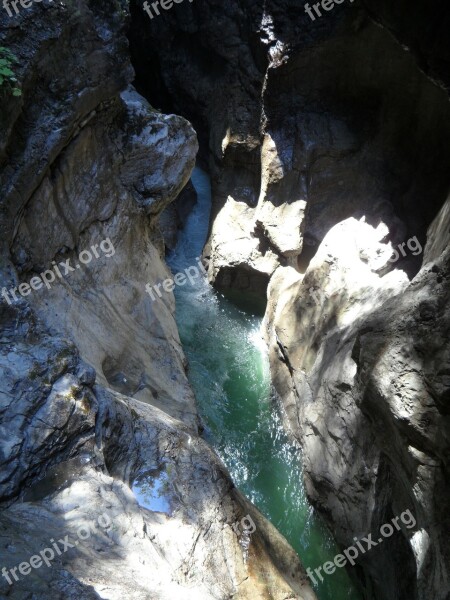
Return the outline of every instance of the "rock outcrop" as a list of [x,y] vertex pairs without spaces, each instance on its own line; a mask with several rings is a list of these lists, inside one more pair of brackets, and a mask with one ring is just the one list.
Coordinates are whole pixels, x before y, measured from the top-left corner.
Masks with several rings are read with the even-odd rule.
[[[370,600],[447,600],[449,592],[448,514],[448,373],[448,217],[450,138],[448,5],[442,0],[431,7],[426,1],[391,3],[387,1],[336,4],[333,10],[312,22],[298,1],[276,0],[262,4],[232,1],[223,6],[207,0],[200,5],[181,5],[154,23],[139,19],[140,1],[134,0],[130,38],[139,91],[192,120],[199,133],[200,153],[208,161],[212,178],[214,207],[210,241],[205,251],[211,280],[218,287],[232,287],[264,293],[268,286],[269,303],[265,324],[274,381],[286,413],[286,424],[302,445],[307,488],[343,547],[355,542],[352,538],[378,533],[380,526],[408,508],[418,521],[414,531],[403,531],[362,557],[354,571]],[[397,252],[398,262],[389,261],[393,249],[413,239],[415,251]]]
[[303,446],[306,484],[310,496],[326,515],[340,543],[347,547],[370,532],[377,541],[381,526],[408,508],[417,522],[414,529],[398,535],[359,560],[361,578],[377,600],[411,598],[445,600],[449,592],[450,549],[445,532],[448,528],[447,499],[450,492],[448,462],[450,447],[449,388],[449,283],[450,237],[448,227],[441,226],[448,218],[448,202],[430,228],[423,269],[410,283],[402,270],[395,269],[383,276],[378,275],[391,255],[391,247],[380,242],[387,232],[353,220],[336,225],[325,238],[304,276],[287,267],[277,270],[269,285],[269,304],[265,322],[275,383],[285,407],[287,425]]
[[[0,475],[0,594],[1,598],[74,599],[252,598],[256,597],[315,599],[297,556],[282,537],[236,489],[220,460],[199,436],[196,403],[185,373],[185,362],[174,318],[174,298],[170,292],[154,303],[144,288],[170,276],[164,261],[164,242],[158,223],[159,216],[188,183],[197,153],[197,135],[185,119],[156,111],[129,86],[133,76],[125,37],[126,3],[81,2],[56,4],[45,0],[9,19],[2,11],[1,43],[18,55],[17,73],[22,96],[2,96],[0,162],[2,194],[0,206],[1,251],[0,256]],[[148,509],[136,490],[136,482],[145,480],[150,494],[162,472],[166,479],[160,495],[169,508]],[[236,527],[247,514],[256,526],[250,535]]]
[[[139,91],[159,105],[187,117],[199,132],[200,152],[212,175],[214,225],[206,253],[210,258],[210,279],[220,287],[246,287],[263,293],[277,265],[298,267],[303,272],[329,229],[346,218],[384,219],[389,225],[391,239],[397,244],[415,235],[424,243],[426,231],[446,198],[448,182],[450,112],[443,74],[449,62],[449,50],[442,19],[446,9],[445,1],[438,2],[433,12],[423,0],[412,14],[405,2],[406,22],[399,18],[402,12],[383,3],[379,11],[369,2],[357,6],[345,3],[312,22],[301,4],[292,0],[276,0],[262,5],[233,1],[223,6],[205,0],[201,7],[194,3],[178,5],[156,20],[142,19],[141,1],[132,2],[131,47]],[[425,33],[419,49],[417,24],[424,22]],[[411,270],[416,273],[420,265],[418,260]]]

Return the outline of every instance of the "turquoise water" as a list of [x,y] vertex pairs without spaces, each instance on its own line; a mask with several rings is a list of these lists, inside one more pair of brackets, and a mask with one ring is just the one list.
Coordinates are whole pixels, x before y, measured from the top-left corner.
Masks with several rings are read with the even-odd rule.
[[[270,378],[265,346],[259,332],[262,317],[255,315],[255,306],[245,302],[233,303],[211,288],[204,277],[197,277],[193,285],[177,286],[175,290],[177,323],[185,352],[189,362],[189,379],[195,392],[205,429],[204,436],[215,449],[229,470],[236,485],[282,533],[298,553],[305,567],[317,568],[340,552],[328,530],[307,501],[302,481],[300,449],[290,442],[283,430],[277,406],[271,393]],[[201,254],[208,231],[210,204],[209,178],[197,168],[192,176],[200,200],[187,221],[176,248],[167,261],[174,274],[196,264],[196,258]],[[333,575],[326,576],[315,588],[319,600],[361,600],[345,569],[337,569]]]

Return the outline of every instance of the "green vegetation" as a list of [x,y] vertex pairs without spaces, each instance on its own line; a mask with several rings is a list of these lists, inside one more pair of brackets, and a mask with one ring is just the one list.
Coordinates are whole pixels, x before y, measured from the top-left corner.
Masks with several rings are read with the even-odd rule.
[[0,46],[0,90],[10,92],[14,96],[21,96],[22,92],[20,88],[17,85],[17,78],[13,69],[12,68],[14,63],[18,61],[17,57],[9,50],[6,47]]

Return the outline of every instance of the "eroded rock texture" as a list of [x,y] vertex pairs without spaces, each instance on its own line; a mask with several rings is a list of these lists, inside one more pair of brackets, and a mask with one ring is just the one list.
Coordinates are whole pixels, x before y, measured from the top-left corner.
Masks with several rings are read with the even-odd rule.
[[449,311],[449,229],[445,230],[446,250],[437,258],[427,264],[410,283],[403,271],[396,269],[381,277],[379,272],[392,250],[379,241],[381,232],[364,223],[350,220],[337,225],[325,238],[304,276],[280,267],[269,285],[269,305],[265,320],[275,384],[282,398],[288,425],[303,445],[306,483],[309,495],[328,518],[339,541],[345,546],[353,545],[353,536],[360,538],[369,533],[378,541],[380,527],[408,508],[418,521],[416,527],[389,540],[359,559],[361,577],[373,598],[447,598],[449,554],[448,536],[449,452]]
[[[231,1],[224,6],[212,1],[179,5],[153,21],[142,18],[141,1],[132,2],[134,20],[130,35],[139,91],[160,105],[188,117],[199,133],[201,149],[212,174],[215,219],[207,253],[211,256],[210,276],[217,286],[264,290],[277,265],[305,268],[327,231],[346,217],[382,219],[389,225],[391,239],[398,243],[416,234],[423,243],[426,231],[446,197],[448,181],[450,114],[447,93],[429,77],[448,71],[450,59],[443,21],[449,13],[443,1],[431,11],[425,1],[395,9],[343,3],[313,23],[300,3],[289,0],[274,0],[263,3]],[[405,13],[409,15],[404,24],[398,16]]]
[[[157,218],[188,182],[197,153],[197,136],[186,119],[156,111],[128,85],[134,76],[127,52],[125,3],[88,2],[58,3],[42,1],[9,20],[2,11],[1,43],[18,55],[17,73],[23,92],[21,97],[4,96],[1,101],[1,241],[0,288],[16,290],[17,301],[4,294],[0,306],[0,563],[11,575],[0,577],[0,597],[18,599],[115,598],[145,599],[257,597],[315,599],[300,562],[285,540],[234,487],[227,472],[212,450],[199,438],[196,404],[185,374],[185,361],[173,316],[175,299],[169,293],[153,304],[144,287],[170,276],[164,261],[164,244]],[[146,475],[152,487],[156,474],[165,472],[168,513],[145,510],[130,491],[137,477]],[[54,552],[50,568],[42,564],[23,575],[16,568],[56,541],[67,539],[72,545]],[[71,266],[47,286],[32,290],[24,286],[25,297],[18,296],[17,287],[61,263]],[[241,531],[231,527],[248,513],[256,524],[246,564]],[[106,526],[90,529],[105,514]],[[91,260],[80,261],[85,250],[91,252]],[[86,536],[79,526],[89,526],[91,534]]]
[[[209,0],[177,7],[155,23],[140,19],[140,0],[133,2],[132,55],[138,71],[138,89],[148,97],[188,117],[198,129],[202,156],[208,160],[213,182],[214,218],[206,254],[210,259],[209,276],[217,287],[232,287],[264,293],[268,285],[269,304],[265,324],[274,381],[286,412],[286,422],[303,446],[307,490],[325,516],[343,547],[370,532],[378,539],[379,526],[409,508],[418,521],[415,530],[404,530],[361,558],[354,572],[364,584],[367,598],[379,600],[447,599],[449,594],[448,500],[449,466],[448,217],[450,107],[448,97],[450,50],[448,39],[449,8],[447,2],[379,2],[343,3],[312,23],[301,3],[286,0],[217,3]],[[395,264],[389,260],[392,250],[414,238],[414,243]]]

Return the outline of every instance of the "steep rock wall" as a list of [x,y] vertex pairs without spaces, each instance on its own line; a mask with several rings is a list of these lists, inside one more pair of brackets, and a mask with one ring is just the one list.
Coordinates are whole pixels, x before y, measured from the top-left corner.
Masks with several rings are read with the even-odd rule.
[[[2,96],[0,163],[2,193],[0,205],[0,287],[4,291],[0,304],[0,560],[10,579],[1,574],[0,596],[11,598],[131,598],[252,598],[255,592],[261,597],[315,599],[301,564],[285,540],[234,487],[225,467],[198,434],[196,404],[185,374],[185,362],[174,318],[174,297],[169,292],[160,302],[152,303],[144,287],[169,277],[157,217],[187,184],[196,159],[197,141],[194,130],[184,118],[159,113],[128,85],[133,77],[124,34],[127,18],[125,3],[87,2],[56,4],[45,0],[9,19],[1,12],[1,43],[18,55],[17,73],[23,96]],[[161,473],[167,478],[164,497],[171,508],[157,512],[144,509],[130,490],[138,477],[147,477],[150,488]],[[255,523],[245,564],[242,531],[231,528],[248,513]],[[16,570],[49,546],[53,554],[50,565]],[[54,280],[31,290],[28,285],[43,271],[53,272]],[[107,524],[91,529],[106,514]],[[91,260],[81,261],[84,251],[90,251]],[[61,263],[71,266],[66,275]],[[58,264],[64,276],[55,275]],[[16,301],[7,293],[15,289]]]
[[[411,283],[400,268],[380,277],[384,263],[391,255],[391,247],[382,242],[385,231],[375,230],[368,224],[350,220],[335,226],[325,238],[304,276],[280,267],[269,285],[269,303],[265,323],[274,380],[286,411],[286,425],[302,444],[308,494],[327,517],[341,545],[348,546],[370,533],[378,540],[381,526],[409,508],[417,524],[358,559],[359,575],[366,587],[369,598],[384,599],[425,598],[447,599],[449,591],[449,547],[447,538],[449,479],[448,461],[450,445],[449,396],[449,228],[442,226],[448,216],[448,202],[429,230],[425,265]],[[431,247],[444,249],[431,255]]]
[[[205,251],[211,280],[218,286],[268,292],[269,301],[265,324],[274,381],[286,413],[286,425],[302,445],[308,491],[344,547],[371,532],[376,540],[381,525],[408,508],[418,521],[414,530],[403,529],[393,539],[361,557],[353,572],[363,584],[368,598],[377,600],[447,598],[449,591],[446,497],[448,493],[448,218],[450,105],[448,101],[449,11],[447,2],[363,2],[353,5],[344,3],[312,22],[304,12],[303,3],[277,0],[259,5],[251,2],[229,2],[226,6],[207,1],[178,6],[154,22],[140,18],[141,2],[133,2],[132,51],[140,91],[163,106],[174,107],[193,122],[200,134],[200,152],[211,171],[215,206],[210,241]],[[389,259],[393,249],[415,236],[423,252],[409,252],[394,265]]]
[[[450,113],[446,92],[427,77],[428,72],[418,63],[415,48],[419,13],[427,28],[421,51],[443,73],[448,62],[448,45],[442,28],[436,25],[447,12],[444,1],[428,12],[424,1],[401,28],[389,9],[344,4],[312,22],[298,2],[277,0],[263,4],[230,2],[225,7],[209,1],[180,5],[151,21],[142,17],[141,1],[132,2],[133,21],[130,36],[133,61],[137,69],[137,88],[149,98],[188,117],[200,133],[201,154],[208,163],[213,182],[214,224],[206,256],[210,258],[210,278],[217,286],[253,289],[264,293],[270,276],[278,265],[290,265],[304,270],[327,231],[341,220],[353,216],[389,222],[391,239],[398,243],[415,234],[424,242],[427,228],[446,199],[448,180]],[[417,261],[410,271],[416,273],[421,263]],[[416,22],[415,34],[407,29]]]

